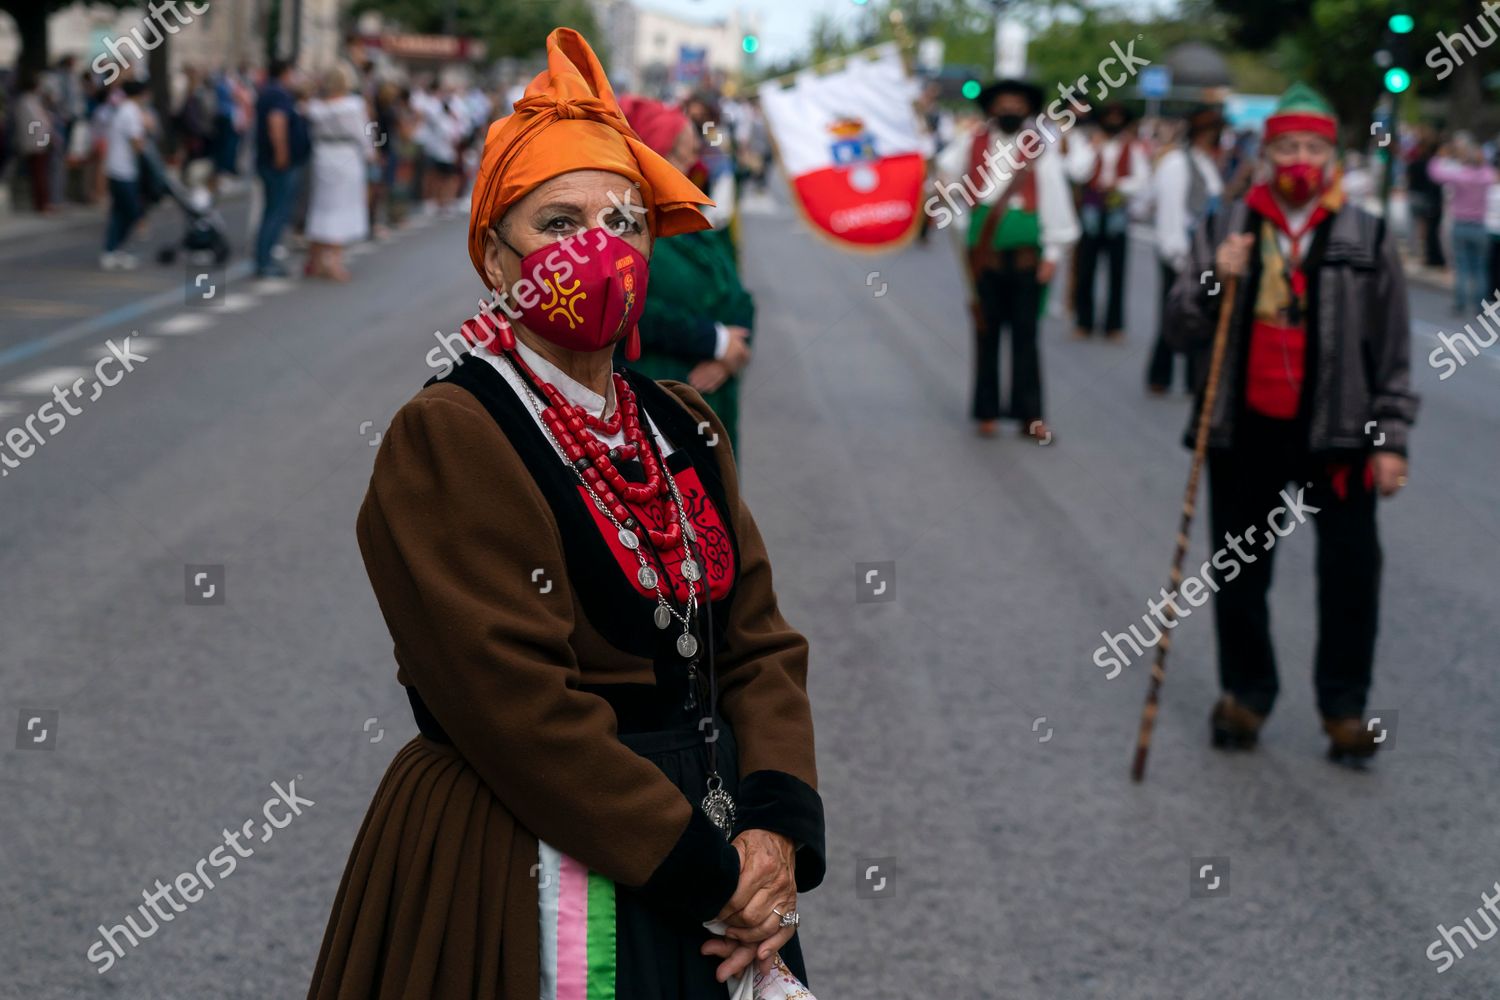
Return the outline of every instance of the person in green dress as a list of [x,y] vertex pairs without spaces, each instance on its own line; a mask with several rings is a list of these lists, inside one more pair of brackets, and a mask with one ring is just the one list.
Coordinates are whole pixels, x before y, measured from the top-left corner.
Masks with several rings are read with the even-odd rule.
[[[650,293],[640,323],[641,357],[628,365],[651,378],[683,381],[696,388],[723,422],[733,448],[738,446],[738,376],[750,359],[755,308],[753,298],[741,283],[734,245],[728,230],[714,229],[661,238],[655,242],[650,265]],[[687,172],[698,157],[699,136],[686,115],[665,103],[626,94],[620,98],[621,108],[640,138],[680,170]]]

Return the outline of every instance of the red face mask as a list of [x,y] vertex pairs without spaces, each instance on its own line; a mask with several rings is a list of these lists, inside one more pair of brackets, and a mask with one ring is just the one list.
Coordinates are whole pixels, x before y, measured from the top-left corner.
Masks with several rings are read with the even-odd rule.
[[601,350],[629,335],[625,353],[632,361],[639,355],[639,337],[636,325],[643,310],[648,279],[648,260],[625,240],[597,227],[555,244],[549,244],[521,258],[522,281],[535,284],[530,294],[514,297],[521,321],[530,330],[560,347],[585,353]]
[[1304,163],[1294,163],[1275,166],[1273,184],[1274,190],[1284,201],[1293,206],[1301,206],[1322,192],[1324,184],[1323,170],[1314,164]]

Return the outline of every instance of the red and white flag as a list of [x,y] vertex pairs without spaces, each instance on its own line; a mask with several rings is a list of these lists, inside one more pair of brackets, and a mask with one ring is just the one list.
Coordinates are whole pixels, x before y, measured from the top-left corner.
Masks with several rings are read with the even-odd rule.
[[888,44],[848,58],[842,70],[822,75],[810,71],[796,76],[790,86],[766,85],[758,93],[780,162],[803,216],[821,233],[846,247],[869,250],[887,249],[905,242],[918,229],[921,196],[924,188],[926,136],[913,107],[917,87],[907,75],[895,44]]

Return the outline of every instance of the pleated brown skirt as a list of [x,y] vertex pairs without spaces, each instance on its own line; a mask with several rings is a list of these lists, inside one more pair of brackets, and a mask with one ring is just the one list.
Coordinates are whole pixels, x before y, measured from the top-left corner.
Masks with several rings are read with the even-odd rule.
[[308,994],[309,1000],[532,1000],[538,996],[539,969],[537,888],[530,869],[537,859],[537,840],[516,822],[455,748],[418,736],[397,753],[380,784],[354,844],[334,904]]

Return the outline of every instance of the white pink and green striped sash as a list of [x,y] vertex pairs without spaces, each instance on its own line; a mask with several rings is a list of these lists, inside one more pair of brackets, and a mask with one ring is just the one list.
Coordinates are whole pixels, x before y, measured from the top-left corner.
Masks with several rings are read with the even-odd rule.
[[540,919],[540,1000],[616,1000],[616,908],[614,883],[540,841],[537,872]]

